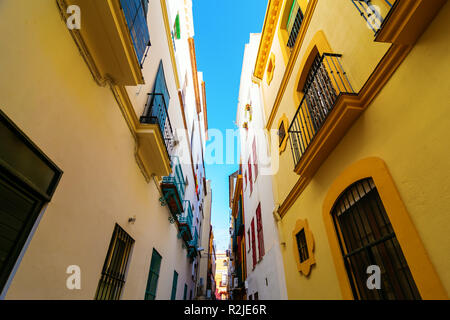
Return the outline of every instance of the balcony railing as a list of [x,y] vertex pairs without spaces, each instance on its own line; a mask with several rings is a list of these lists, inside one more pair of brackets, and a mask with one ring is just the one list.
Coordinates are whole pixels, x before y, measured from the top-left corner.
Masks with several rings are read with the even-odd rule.
[[171,212],[174,218],[179,214],[183,213],[183,208],[182,201],[184,200],[185,192],[185,182],[183,173],[181,165],[178,157],[172,157],[171,165],[172,169],[172,172],[170,176],[163,177],[161,187],[164,197],[165,201],[168,205]]
[[142,68],[144,62],[147,55],[150,44],[150,39],[147,21],[148,4],[148,0],[120,0],[120,2],[128,27],[133,43],[135,50],[137,58]]
[[198,233],[196,228],[194,234],[194,235],[191,241],[189,241],[188,250],[188,257],[193,258],[197,255],[198,247]]
[[351,0],[353,4],[356,8],[361,16],[365,20],[368,27],[377,35],[389,11],[393,7],[393,3],[396,0],[379,0],[375,1],[371,0]]
[[185,241],[191,241],[193,236],[192,235],[192,229],[193,215],[191,206],[191,202],[188,200],[183,200],[183,204],[184,210],[183,214],[180,215],[178,221],[179,221],[180,229],[180,233],[182,237]]
[[287,45],[289,48],[293,48],[296,42],[299,31],[304,17],[301,9],[296,0],[294,0],[288,20],[287,25],[287,31],[289,35],[289,37]]
[[192,240],[189,242],[189,246],[195,248],[199,247],[198,246],[198,232],[196,228],[194,234],[194,235]]
[[144,115],[140,117],[140,122],[147,124],[158,124],[161,134],[163,138],[166,149],[169,156],[172,154],[174,141],[172,128],[169,116],[168,115],[167,108],[165,100],[164,95],[160,93],[149,93],[147,104],[144,110]]
[[304,95],[289,128],[290,141],[295,167],[299,163],[303,155],[325,122],[329,114],[333,108],[339,96],[346,93],[355,93],[340,62],[341,54],[324,53],[322,56],[318,55],[312,65],[305,84]]

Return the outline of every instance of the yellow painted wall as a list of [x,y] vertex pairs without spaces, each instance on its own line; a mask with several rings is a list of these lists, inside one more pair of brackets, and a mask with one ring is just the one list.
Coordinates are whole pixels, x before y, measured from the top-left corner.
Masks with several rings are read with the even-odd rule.
[[[446,290],[450,291],[450,259],[446,253],[450,248],[448,238],[450,219],[448,212],[450,207],[449,172],[450,155],[448,140],[450,124],[450,112],[448,108],[450,81],[448,77],[450,57],[449,50],[449,34],[445,33],[450,15],[450,6],[447,4],[379,95],[352,127],[321,167],[312,180],[284,217],[281,226],[286,244],[282,249],[286,273],[286,280],[289,299],[338,299],[342,297],[332,258],[322,215],[323,200],[330,186],[343,170],[360,159],[374,156],[379,157],[386,162],[402,198]],[[356,92],[360,89],[390,45],[374,43],[372,31],[364,27],[364,20],[357,14],[350,1],[343,4],[337,1],[319,1],[292,75],[274,122],[274,127],[284,112],[291,120],[297,107],[293,104],[294,80],[306,47],[318,29],[323,30],[334,52],[343,54],[342,61]],[[316,264],[308,278],[299,273],[293,255],[292,231],[298,218],[308,220],[309,226],[314,235]],[[290,147],[280,157],[280,170],[275,178],[278,191],[278,201],[282,202],[299,177],[293,171],[294,167]]]
[[[148,276],[153,246],[162,254],[162,263],[156,299],[169,299],[171,291],[174,265],[179,273],[177,298],[183,295],[184,282],[190,282],[191,266],[186,258],[186,252],[177,236],[176,227],[168,223],[168,209],[159,205],[159,194],[153,182],[147,184],[135,160],[135,143],[118,106],[109,88],[98,87],[60,16],[55,0],[15,0],[0,2],[0,31],[2,39],[0,66],[0,107],[64,172],[55,194],[44,215],[18,269],[7,294],[6,299],[90,299],[94,297],[113,231],[116,222],[136,240],[131,257],[122,299],[143,299]],[[73,264],[81,266],[81,290],[67,290],[66,285],[66,268]],[[128,218],[137,215],[135,225],[128,224]],[[171,76],[170,70],[166,70],[166,77]]]

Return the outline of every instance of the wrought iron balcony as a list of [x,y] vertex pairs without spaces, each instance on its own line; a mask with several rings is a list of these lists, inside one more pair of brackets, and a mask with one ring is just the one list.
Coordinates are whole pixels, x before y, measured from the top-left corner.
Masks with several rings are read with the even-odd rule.
[[296,0],[294,0],[293,3],[288,20],[287,25],[287,31],[289,35],[289,37],[287,45],[289,48],[293,48],[296,42],[299,31],[304,17],[301,9]]
[[172,128],[169,116],[168,115],[167,108],[164,96],[162,93],[149,93],[147,104],[144,111],[144,115],[140,117],[140,122],[144,124],[158,124],[166,149],[168,156],[172,154],[174,141]]
[[141,69],[147,55],[150,44],[150,37],[147,22],[148,4],[148,0],[120,0],[120,2],[128,27],[130,35],[134,45],[135,51],[137,58],[140,63]]
[[380,30],[385,19],[388,13],[393,6],[393,2],[396,0],[351,0],[354,6],[355,6],[359,13],[364,19],[369,27],[371,28],[376,36]]
[[172,157],[171,165],[172,169],[172,172],[170,176],[163,177],[161,185],[161,189],[164,197],[164,201],[168,206],[173,218],[171,222],[176,219],[177,215],[183,213],[183,208],[182,201],[184,200],[185,190],[185,182],[183,173],[181,165],[178,157]]
[[189,247],[197,248],[198,246],[198,232],[196,228],[194,234],[193,238],[189,243]]
[[193,258],[197,255],[198,249],[198,233],[196,228],[194,234],[192,241],[189,241],[188,250],[188,257]]
[[178,219],[180,228],[180,236],[187,242],[191,241],[193,239],[192,230],[193,215],[191,206],[191,202],[188,200],[183,200],[183,205],[184,209],[182,214],[180,215]]
[[320,130],[326,121],[328,116],[333,109],[340,95],[345,94],[353,94],[354,92],[340,61],[341,55],[339,54],[324,53],[322,56],[318,55],[314,61],[305,83],[304,95],[288,130],[290,138],[290,142],[294,163],[296,167],[309,147],[313,142],[316,135]]

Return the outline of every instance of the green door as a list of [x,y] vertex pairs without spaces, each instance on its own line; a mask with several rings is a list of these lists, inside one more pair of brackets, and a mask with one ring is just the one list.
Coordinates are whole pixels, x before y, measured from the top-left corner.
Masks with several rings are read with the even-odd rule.
[[176,300],[177,283],[178,278],[178,274],[175,270],[174,272],[173,281],[171,297],[171,300]]
[[149,274],[146,291],[145,294],[145,300],[155,300],[160,270],[162,257],[161,256],[154,248],[153,250],[150,269]]

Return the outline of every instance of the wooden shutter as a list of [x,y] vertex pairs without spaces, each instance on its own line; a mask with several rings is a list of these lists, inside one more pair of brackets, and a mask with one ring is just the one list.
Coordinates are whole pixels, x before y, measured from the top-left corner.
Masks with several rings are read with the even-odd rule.
[[167,110],[169,106],[170,97],[166,82],[163,64],[162,60],[161,59],[159,66],[154,86],[154,93],[161,94],[164,96],[164,100]]
[[177,283],[178,278],[178,274],[175,270],[174,272],[172,288],[171,296],[171,300],[176,300]]
[[250,194],[252,193],[253,189],[253,184],[252,171],[251,160],[249,157],[248,164],[249,180],[250,190]]
[[148,45],[150,45],[150,38],[147,21],[148,5],[148,1],[136,0],[121,0],[120,2],[128,27],[133,43],[135,50],[136,55],[139,63],[143,62],[145,51]]
[[256,211],[257,225],[258,239],[259,259],[260,260],[261,260],[265,253],[264,244],[263,230],[261,212],[261,204],[259,204]]
[[187,293],[188,287],[186,283],[184,286],[184,289],[183,300],[187,300]]
[[253,270],[255,267],[257,262],[256,251],[255,231],[254,219],[255,218],[252,218],[251,225],[251,230],[252,236],[251,234],[252,242],[252,250],[253,266]]
[[153,250],[150,269],[147,285],[145,296],[145,300],[154,300],[156,296],[157,286],[158,282],[161,263],[162,258],[160,254],[154,249]]

